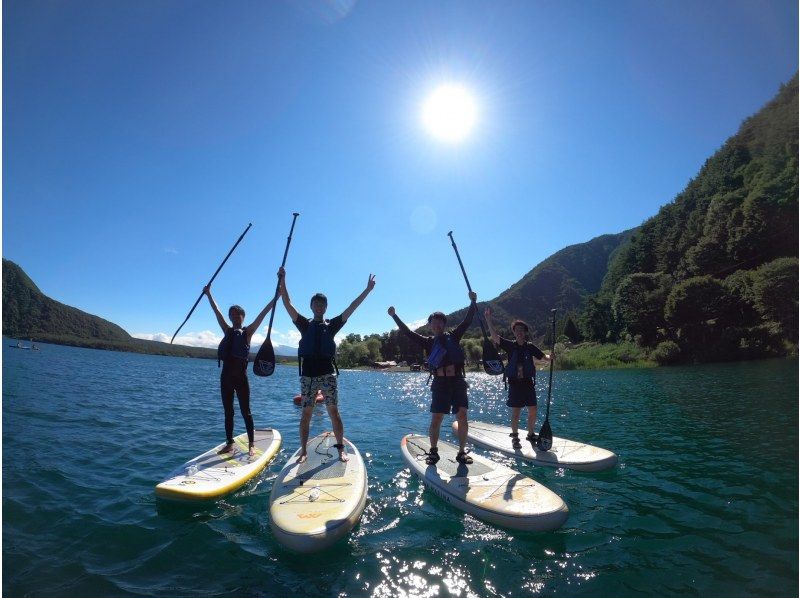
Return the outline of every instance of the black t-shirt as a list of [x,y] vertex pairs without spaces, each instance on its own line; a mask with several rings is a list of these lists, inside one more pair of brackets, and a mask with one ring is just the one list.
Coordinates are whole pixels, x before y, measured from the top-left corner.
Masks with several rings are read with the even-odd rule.
[[[545,354],[536,346],[532,342],[527,342],[523,345],[519,345],[515,340],[508,339],[500,337],[499,347],[507,353],[509,361],[513,352],[518,349],[523,350],[528,349],[533,357],[540,360],[545,358]],[[521,378],[509,377],[509,382],[515,382]],[[518,373],[523,364],[518,363]]]
[[[333,359],[325,357],[303,357],[301,364],[301,376],[315,377],[334,373]],[[328,321],[328,330],[332,338],[345,324],[340,315]],[[311,322],[305,317],[299,314],[297,319],[294,323],[302,335],[305,335]]]

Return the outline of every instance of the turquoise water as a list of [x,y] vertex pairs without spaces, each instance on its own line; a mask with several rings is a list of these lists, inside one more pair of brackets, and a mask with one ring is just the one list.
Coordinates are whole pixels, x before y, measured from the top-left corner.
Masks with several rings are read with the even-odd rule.
[[[41,352],[3,350],[3,591],[13,596],[154,594],[165,595],[406,595],[508,596],[526,593],[609,594],[719,594],[798,595],[798,368],[796,360],[641,370],[556,372],[551,422],[555,434],[610,448],[621,456],[616,470],[595,474],[540,468],[502,459],[561,495],[571,510],[566,525],[554,533],[526,534],[496,528],[463,514],[425,490],[404,466],[398,442],[407,431],[427,433],[429,392],[422,374],[343,371],[340,379],[341,407],[348,437],[360,448],[369,469],[369,500],[361,523],[348,538],[325,552],[303,557],[286,552],[270,535],[267,506],[272,480],[297,445],[298,408],[290,402],[298,387],[296,368],[280,366],[270,379],[251,378],[256,426],[275,426],[284,436],[284,448],[268,470],[242,490],[208,507],[183,507],[157,502],[152,489],[174,466],[224,440],[216,362],[41,345]],[[503,423],[507,415],[501,383],[482,374],[470,374],[471,418]],[[328,428],[328,418],[320,407],[312,422],[312,435]],[[540,396],[546,396],[546,376],[540,376]],[[237,411],[236,431],[244,431]],[[448,418],[443,437],[450,438]]]

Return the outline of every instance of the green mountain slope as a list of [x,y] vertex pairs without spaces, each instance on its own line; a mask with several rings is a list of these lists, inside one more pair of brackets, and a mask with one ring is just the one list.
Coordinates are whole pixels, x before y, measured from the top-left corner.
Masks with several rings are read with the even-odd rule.
[[[505,329],[515,317],[524,320],[532,327],[535,337],[544,334],[548,327],[552,307],[558,307],[562,320],[565,314],[578,312],[582,307],[587,296],[597,293],[607,272],[610,259],[620,247],[628,241],[636,230],[632,229],[621,233],[602,235],[587,242],[566,247],[544,260],[508,289],[490,301],[498,328]],[[465,316],[466,307],[448,315],[448,321],[454,325]],[[487,299],[479,297],[480,304],[484,304]],[[477,319],[472,329],[477,329]]]
[[796,75],[760,112],[744,121],[740,129],[705,164],[683,192],[642,225],[613,260],[598,295],[589,300],[582,321],[584,335],[595,340],[633,339],[642,346],[653,347],[661,343],[673,359],[712,360],[791,352],[797,341],[798,169],[798,80]]
[[32,338],[38,341],[94,348],[165,355],[216,358],[216,351],[210,349],[180,346],[133,338],[125,330],[113,323],[47,297],[17,264],[6,259],[2,259],[3,279],[2,334],[6,336],[25,339]]

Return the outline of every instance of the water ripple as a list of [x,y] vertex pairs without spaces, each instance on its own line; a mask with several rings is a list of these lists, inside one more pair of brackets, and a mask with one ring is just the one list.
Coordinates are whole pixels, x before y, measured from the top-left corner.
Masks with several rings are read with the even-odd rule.
[[[206,505],[175,505],[154,499],[153,485],[177,464],[223,440],[216,362],[103,352],[46,345],[32,360],[22,352],[5,352],[3,366],[3,555],[6,562],[2,588],[11,595],[193,595],[428,596],[515,596],[521,594],[738,594],[797,595],[797,363],[784,361],[685,368],[591,372],[556,372],[551,417],[554,433],[614,449],[621,457],[617,469],[596,474],[534,467],[495,453],[492,457],[541,482],[561,496],[571,509],[562,529],[543,535],[499,529],[458,511],[431,493],[406,469],[398,444],[403,433],[428,431],[430,391],[424,374],[345,371],[340,378],[340,407],[348,437],[360,448],[369,471],[369,497],[361,523],[344,541],[315,556],[294,555],[277,544],[270,531],[267,508],[272,483],[285,460],[297,447],[299,411],[290,400],[297,391],[296,369],[279,367],[270,379],[251,378],[253,412],[257,426],[274,426],[285,436],[282,451],[266,471],[235,494]],[[469,373],[471,418],[503,423],[509,418],[503,389],[497,378]],[[312,417],[312,435],[330,427],[323,408]],[[547,376],[541,376],[536,388],[542,406],[547,396]]]

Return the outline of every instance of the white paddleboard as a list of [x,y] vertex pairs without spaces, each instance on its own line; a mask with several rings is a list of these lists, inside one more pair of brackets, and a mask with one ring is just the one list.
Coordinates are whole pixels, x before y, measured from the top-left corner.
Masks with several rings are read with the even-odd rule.
[[424,462],[431,444],[427,436],[408,434],[401,441],[401,450],[405,460],[415,474],[421,478],[427,488],[452,505],[482,520],[504,527],[527,531],[550,531],[559,528],[567,519],[568,507],[560,497],[539,483],[506,466],[472,453],[473,463],[468,465],[455,461],[458,447],[440,440],[438,444],[440,459],[435,465],[428,465]]
[[339,460],[338,451],[334,446],[336,439],[332,432],[326,432],[309,440],[307,446],[308,459],[302,463],[296,463],[301,449],[295,452],[275,480],[270,497],[270,525],[275,536],[284,546],[301,553],[313,552],[326,548],[347,534],[358,522],[363,512],[367,496],[367,475],[364,462],[357,448],[348,439],[344,440],[349,461],[345,462]]
[[160,498],[188,501],[211,500],[221,497],[239,488],[262,471],[278,452],[281,445],[281,435],[276,429],[256,429],[254,433],[255,455],[250,458],[247,433],[234,437],[234,452],[219,456],[218,451],[224,447],[223,443],[196,457],[185,463],[169,474],[167,478],[156,486],[155,491]]
[[[510,456],[519,458],[537,465],[555,467],[562,467],[580,471],[593,472],[613,468],[618,462],[617,455],[606,449],[554,436],[552,447],[549,451],[541,451],[526,440],[527,430],[519,429],[518,434],[522,446],[518,449],[512,448],[511,427],[469,420],[468,429],[468,439],[485,448],[498,451]],[[453,421],[453,432],[457,434],[459,422]]]

